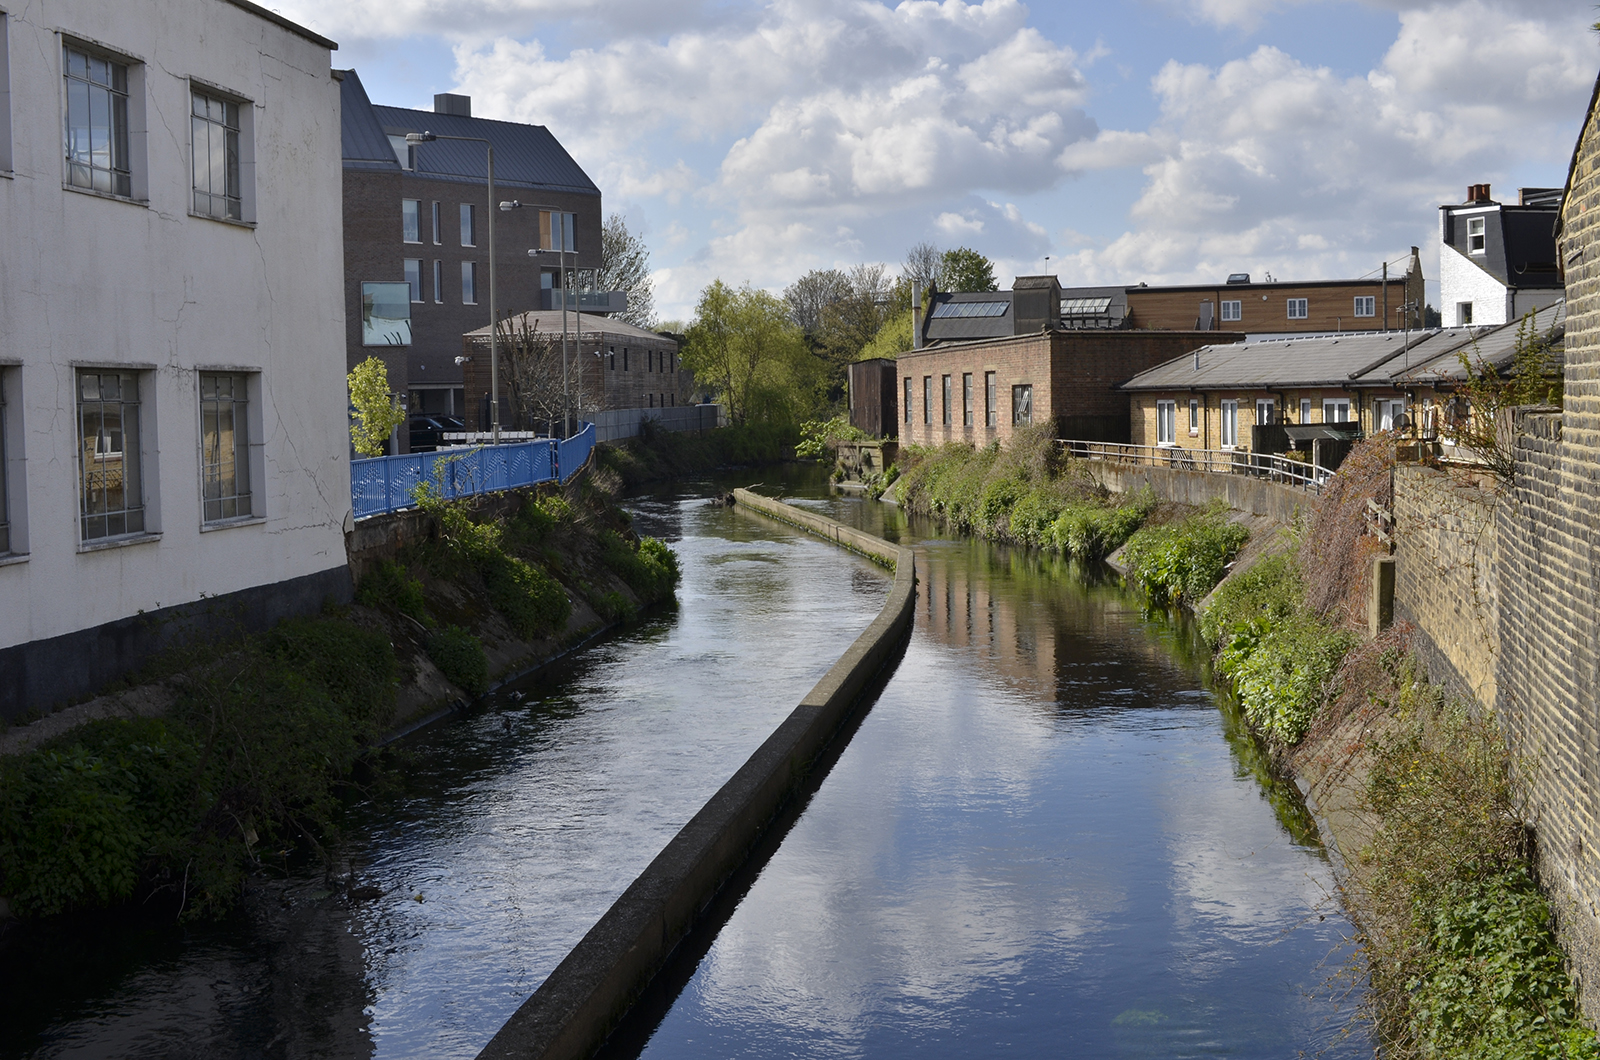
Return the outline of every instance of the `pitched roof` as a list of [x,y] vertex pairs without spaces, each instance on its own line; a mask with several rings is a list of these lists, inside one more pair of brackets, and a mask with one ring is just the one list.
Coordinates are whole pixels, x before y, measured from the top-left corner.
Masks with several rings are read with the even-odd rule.
[[[599,196],[599,189],[550,132],[542,126],[372,104],[354,70],[344,71],[341,99],[344,111],[341,123],[345,168],[384,168],[401,171],[387,136],[409,132],[433,132],[441,136],[466,137],[488,140],[494,148],[496,188],[546,190]],[[417,148],[415,177],[481,184],[487,179],[487,155],[482,143],[440,139]]]
[[[641,340],[645,339],[676,344],[677,340],[671,336],[647,330],[608,316],[569,311],[566,316],[568,332],[575,340],[581,332],[586,341],[609,341],[614,339]],[[537,332],[558,336],[562,333],[563,314],[560,308],[550,310],[536,310],[510,315],[506,323],[515,333],[525,326]],[[486,326],[467,333],[467,338],[487,340],[490,328]]]
[[[1306,387],[1409,385],[1456,381],[1464,376],[1459,357],[1464,351],[1472,362],[1504,367],[1515,353],[1520,322],[1510,324],[1425,331],[1308,336],[1205,347],[1134,376],[1119,389],[1134,391],[1163,390],[1264,390]],[[1558,303],[1535,314],[1535,333],[1559,335],[1565,320],[1565,304]]]
[[925,342],[943,342],[1012,336],[1015,332],[1011,291],[988,292],[934,292],[932,306],[922,323]]

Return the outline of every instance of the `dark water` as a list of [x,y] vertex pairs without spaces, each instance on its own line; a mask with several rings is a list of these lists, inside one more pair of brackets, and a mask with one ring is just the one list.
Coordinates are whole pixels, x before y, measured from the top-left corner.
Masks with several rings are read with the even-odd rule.
[[[975,544],[934,541],[883,505],[827,498],[819,475],[758,476],[846,519],[922,543],[917,628],[896,675],[657,1026],[637,1030],[649,1056],[806,1056],[986,1053],[1062,1056],[1369,1056],[1364,1040],[1339,1041],[1341,933],[1325,863],[1293,794],[1266,783],[1254,748],[1206,690],[1187,633],[1063,564]],[[384,898],[352,905],[318,874],[263,885],[229,924],[189,931],[124,916],[10,932],[0,944],[0,1057],[471,1057],[683,823],[767,735],[880,608],[889,579],[865,561],[758,517],[706,506],[701,498],[733,483],[709,480],[632,501],[640,530],[672,541],[684,564],[679,603],[524,684],[525,700],[505,698],[414,737],[405,790],[353,803],[344,846],[360,883],[382,887]]]

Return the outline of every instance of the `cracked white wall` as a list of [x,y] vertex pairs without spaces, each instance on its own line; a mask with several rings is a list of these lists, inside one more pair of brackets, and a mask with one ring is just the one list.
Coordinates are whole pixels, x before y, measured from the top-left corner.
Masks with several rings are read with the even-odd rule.
[[[342,528],[350,503],[345,389],[339,96],[327,47],[224,0],[24,0],[7,8],[12,174],[0,174],[0,365],[6,365],[8,414],[19,419],[22,474],[10,476],[9,492],[25,497],[24,558],[0,562],[0,648],[86,629],[127,616],[321,572],[345,564]],[[121,546],[84,550],[80,535],[74,372],[83,364],[141,369],[145,491],[151,535]],[[101,197],[64,188],[62,33],[133,59],[133,137],[134,188],[148,190],[146,203]],[[251,446],[255,519],[223,529],[202,530],[198,369],[253,371]],[[192,215],[190,83],[211,85],[248,102],[246,176],[254,182],[253,225],[227,223]]]

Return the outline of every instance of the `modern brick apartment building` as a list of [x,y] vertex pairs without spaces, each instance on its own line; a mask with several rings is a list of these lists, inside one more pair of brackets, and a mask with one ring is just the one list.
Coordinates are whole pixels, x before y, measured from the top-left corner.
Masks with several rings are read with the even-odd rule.
[[[343,219],[347,361],[350,367],[375,353],[384,358],[394,390],[407,398],[410,412],[461,415],[469,411],[459,364],[463,335],[490,323],[488,225],[494,208],[498,308],[501,316],[560,305],[559,234],[566,223],[566,268],[575,271],[574,293],[585,312],[605,312],[612,306],[608,296],[591,292],[593,271],[599,266],[602,198],[598,188],[544,127],[471,117],[470,97],[439,94],[433,112],[373,105],[354,70],[342,74]],[[495,204],[488,199],[486,144],[441,137],[476,137],[493,143],[495,155]],[[441,140],[407,145],[406,133],[434,132]],[[498,200],[527,203],[527,208],[499,211]],[[530,258],[529,249],[551,250]]]
[[1241,341],[1244,335],[1208,331],[1046,330],[1008,337],[946,343],[900,354],[897,363],[900,388],[900,439],[903,444],[934,445],[957,440],[979,445],[1008,442],[1016,426],[1053,422],[1059,437],[1111,441],[1129,440],[1129,400],[1115,388],[1135,374],[1210,343]]

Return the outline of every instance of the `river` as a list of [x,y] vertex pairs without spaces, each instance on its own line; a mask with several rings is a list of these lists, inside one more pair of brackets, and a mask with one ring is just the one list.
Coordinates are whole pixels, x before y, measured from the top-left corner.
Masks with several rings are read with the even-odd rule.
[[[792,469],[756,475],[841,518],[916,544],[921,566],[916,627],[900,664],[841,755],[697,961],[682,971],[683,990],[634,1022],[609,1051],[651,1057],[968,1055],[1199,1056],[1372,1055],[1364,1031],[1350,1036],[1346,935],[1324,856],[1294,794],[1271,781],[1236,718],[1209,690],[1191,632],[1090,573],[1047,557],[940,537],[883,505],[830,497],[816,472]],[[317,872],[260,885],[239,915],[219,926],[183,928],[117,915],[10,931],[0,947],[0,1057],[471,1057],[706,798],[768,734],[882,605],[889,578],[867,562],[769,520],[705,503],[730,481],[704,479],[632,499],[638,530],[669,540],[683,561],[679,602],[406,742],[402,783],[379,784],[347,808],[343,847],[360,884],[381,887],[383,898],[351,904]]]

